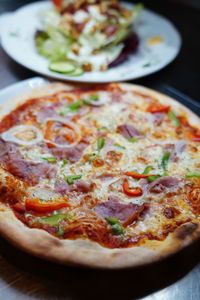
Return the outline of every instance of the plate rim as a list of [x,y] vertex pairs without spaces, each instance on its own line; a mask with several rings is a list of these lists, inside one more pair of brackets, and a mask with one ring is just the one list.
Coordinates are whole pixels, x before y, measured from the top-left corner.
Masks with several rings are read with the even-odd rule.
[[[7,102],[9,100],[17,94],[18,95],[21,93],[28,91],[28,90],[43,86],[46,84],[48,84],[50,81],[43,77],[36,76],[26,79],[22,80],[12,83],[5,87],[1,89],[0,90],[0,106]],[[2,98],[4,99],[2,102]]]

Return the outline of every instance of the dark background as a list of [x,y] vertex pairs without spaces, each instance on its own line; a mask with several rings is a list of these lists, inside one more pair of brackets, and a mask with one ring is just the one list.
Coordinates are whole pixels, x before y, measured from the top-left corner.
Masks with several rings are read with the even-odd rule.
[[[178,254],[154,265],[132,270],[109,272],[64,267],[40,260],[16,249],[0,238],[0,300],[99,300],[130,300],[135,299],[156,300],[200,300],[200,242],[198,241]],[[188,98],[177,92],[179,91],[200,102],[200,45],[199,41],[200,21],[200,0],[179,0],[175,1],[159,0],[143,0],[145,6],[165,16],[175,24],[182,37],[183,43],[181,51],[176,60],[164,69],[157,73],[133,82],[165,91],[184,103],[200,114],[200,108]],[[38,75],[14,63],[0,47],[0,89],[18,81]],[[0,0],[0,13],[13,10],[32,1],[18,0]]]

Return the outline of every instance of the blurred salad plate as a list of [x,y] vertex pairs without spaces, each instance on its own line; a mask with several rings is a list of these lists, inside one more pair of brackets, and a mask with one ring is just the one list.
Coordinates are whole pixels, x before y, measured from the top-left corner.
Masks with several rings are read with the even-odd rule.
[[38,2],[26,5],[10,15],[2,29],[1,43],[4,49],[16,62],[38,73],[63,80],[87,82],[101,82],[120,81],[138,78],[160,70],[172,61],[178,54],[181,44],[181,38],[174,26],[166,19],[146,9],[140,4],[135,5],[115,0],[104,0],[100,1],[92,0],[78,1],[66,0],[55,0]]

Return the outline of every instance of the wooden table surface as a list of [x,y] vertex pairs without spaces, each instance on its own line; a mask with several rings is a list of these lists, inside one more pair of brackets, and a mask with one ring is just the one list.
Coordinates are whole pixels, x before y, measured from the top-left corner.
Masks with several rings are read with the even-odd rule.
[[[110,272],[66,267],[47,262],[31,256],[15,248],[7,243],[4,239],[0,238],[0,300],[24,300],[28,299],[47,300],[95,300],[105,299],[114,300],[127,300],[142,298],[146,300],[196,300],[200,299],[200,266],[199,261],[200,245],[199,241],[176,255],[162,262],[139,269]],[[154,1],[146,0],[147,5],[154,10],[159,12],[171,19],[176,25],[180,31],[183,38],[183,46],[180,54],[176,61],[166,68],[158,73],[135,82],[159,89],[159,85],[165,83],[169,84],[187,94],[198,101],[200,92],[200,78],[199,74],[200,66],[199,61],[200,45],[198,44],[200,23],[200,12],[191,8],[177,5],[167,1],[163,2],[155,0]],[[27,70],[13,62],[0,47],[0,88],[4,87],[21,80],[36,76],[33,72]],[[21,5],[31,1],[19,0],[0,0],[0,13],[14,9]]]

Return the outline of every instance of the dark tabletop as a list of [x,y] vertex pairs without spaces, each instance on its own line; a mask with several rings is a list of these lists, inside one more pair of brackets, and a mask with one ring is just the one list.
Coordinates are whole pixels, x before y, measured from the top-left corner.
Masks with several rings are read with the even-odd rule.
[[[129,300],[142,298],[146,300],[196,300],[200,299],[200,266],[199,261],[200,245],[199,241],[170,258],[162,262],[145,267],[132,270],[110,272],[63,267],[35,258],[12,247],[4,240],[0,238],[0,300],[22,300],[26,299],[65,300],[98,300],[102,299],[117,300]],[[183,45],[180,53],[176,60],[167,67],[155,74],[133,82],[161,90],[165,87],[172,87],[179,91],[200,102],[200,61],[199,57],[200,53],[199,33],[200,25],[200,13],[197,9],[179,4],[173,1],[148,0],[143,1],[147,7],[162,14],[170,19],[176,26],[180,32],[183,40]],[[0,88],[5,87],[15,82],[32,77],[36,76],[36,74],[20,66],[11,60],[0,47]],[[22,5],[32,1],[24,0],[0,0],[0,13],[13,10]]]

